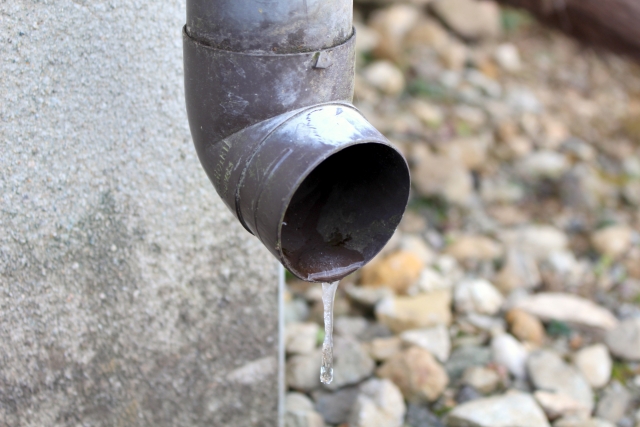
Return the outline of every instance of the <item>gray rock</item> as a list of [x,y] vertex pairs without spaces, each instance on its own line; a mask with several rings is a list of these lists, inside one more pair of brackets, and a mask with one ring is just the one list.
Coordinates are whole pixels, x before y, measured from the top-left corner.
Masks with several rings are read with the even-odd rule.
[[451,355],[445,365],[446,372],[452,380],[460,378],[466,369],[473,366],[483,366],[489,363],[492,358],[491,350],[486,347],[473,346],[469,345],[456,348]]
[[431,412],[426,406],[419,405],[410,403],[408,406],[407,413],[405,420],[405,425],[412,427],[445,427],[438,417]]
[[464,385],[460,387],[455,396],[455,399],[458,404],[463,404],[470,401],[482,398],[482,394],[472,386],[468,385]]
[[330,424],[338,425],[347,422],[351,411],[359,393],[359,387],[355,386],[343,388],[334,392],[329,392],[324,390],[313,393],[313,396],[316,403],[315,406],[316,411],[320,413],[325,421]]
[[606,388],[597,405],[595,413],[597,417],[611,422],[616,424],[624,415],[627,408],[631,402],[632,397],[628,390],[621,384],[617,381],[613,381],[611,385]]
[[606,336],[605,341],[612,354],[623,359],[633,361],[640,361],[640,317],[638,318],[631,318],[620,323],[619,326],[609,331]]
[[566,395],[572,398],[581,404],[590,411],[594,408],[594,396],[589,384],[582,374],[575,368],[567,364],[554,352],[544,350],[531,354],[527,362],[528,373],[530,378],[536,389],[553,392]]
[[549,427],[548,423],[544,413],[530,394],[512,391],[504,395],[475,400],[455,407],[448,415],[447,423],[448,427]]
[[[334,378],[331,384],[325,385],[325,387],[331,390],[336,390],[347,385],[355,384],[368,377],[372,374],[375,366],[374,362],[360,343],[350,338],[340,337],[334,337]],[[319,369],[317,374],[319,377]]]
[[410,330],[404,332],[399,336],[405,344],[416,345],[425,349],[432,353],[440,362],[446,362],[451,352],[451,342],[448,329],[445,325],[438,325],[430,328]]
[[402,426],[406,410],[404,400],[400,391],[391,381],[384,379],[378,379],[374,378],[369,380],[361,385],[358,397],[349,418],[349,427],[398,427]]
[[528,356],[528,352],[520,342],[511,335],[506,333],[495,336],[492,340],[491,347],[493,359],[496,363],[505,367],[515,377],[521,379],[527,378],[526,363]]
[[613,363],[606,346],[602,344],[597,344],[584,348],[578,351],[574,356],[573,362],[583,374],[591,386],[595,388],[600,388],[607,384],[611,376],[611,372]]
[[320,414],[314,411],[312,402],[303,394],[294,392],[287,394],[285,402],[285,416],[284,423],[285,427],[324,427],[324,422]]

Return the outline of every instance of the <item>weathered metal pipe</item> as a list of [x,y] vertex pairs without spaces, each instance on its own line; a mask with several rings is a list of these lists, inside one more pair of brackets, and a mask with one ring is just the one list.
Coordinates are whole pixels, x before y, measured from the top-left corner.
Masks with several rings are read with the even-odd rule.
[[201,163],[222,199],[246,229],[253,234],[294,274],[304,280],[322,282],[340,279],[369,261],[388,241],[401,219],[408,198],[410,183],[408,167],[402,155],[350,103],[353,96],[355,57],[355,34],[352,28],[352,0],[187,0],[187,24],[183,31],[186,104],[192,136]]

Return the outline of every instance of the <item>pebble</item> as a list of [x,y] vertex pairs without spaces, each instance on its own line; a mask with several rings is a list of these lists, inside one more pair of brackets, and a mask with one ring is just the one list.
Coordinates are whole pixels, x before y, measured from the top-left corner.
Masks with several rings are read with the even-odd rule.
[[320,387],[319,375],[321,363],[321,352],[319,349],[310,353],[297,355],[288,358],[286,365],[286,380],[287,384],[290,388],[304,392],[308,392]]
[[386,298],[392,298],[394,294],[392,289],[386,287],[374,288],[376,287],[358,286],[349,283],[344,288],[347,295],[354,301],[366,307],[373,307],[380,301]]
[[617,226],[611,226],[598,230],[592,234],[591,239],[592,244],[595,250],[604,255],[613,258],[617,258],[625,254],[630,249],[632,242],[632,231],[629,227],[619,225]]
[[321,415],[314,411],[313,404],[304,394],[294,392],[292,393],[288,393],[285,400],[285,410],[284,423],[285,427],[324,427],[325,425]]
[[487,365],[492,360],[492,353],[490,348],[473,345],[466,345],[455,348],[445,365],[447,373],[451,379],[457,379],[470,367]]
[[426,406],[409,403],[405,420],[405,425],[412,427],[445,427],[438,417],[431,412]]
[[375,308],[375,314],[378,321],[387,326],[394,332],[399,333],[406,330],[424,328],[440,324],[449,325],[452,319],[451,306],[451,292],[447,291],[436,291],[428,293],[420,294],[413,296],[399,296],[383,300],[378,303]]
[[[372,374],[375,367],[375,363],[368,354],[360,343],[350,338],[340,337],[334,337],[334,377],[332,383],[323,386],[331,390],[336,390],[347,385],[355,384],[368,377]],[[319,370],[315,374],[319,377]]]
[[398,95],[404,90],[405,84],[405,79],[403,73],[392,63],[385,60],[377,61],[365,67],[362,71],[362,75],[365,81],[385,94],[393,96]]
[[315,403],[315,409],[322,417],[327,424],[338,425],[347,422],[353,407],[359,394],[359,386],[348,386],[334,392],[330,392],[323,390],[315,392],[313,396]]
[[349,337],[358,338],[367,330],[369,323],[365,318],[356,316],[338,316],[334,321],[334,334],[345,337]]
[[444,369],[436,360],[429,351],[423,349],[418,347],[411,347],[393,356],[382,365],[376,372],[377,376],[391,380],[397,385],[406,399],[412,402],[431,402],[436,400],[443,392],[448,384],[449,380],[447,373]]
[[[420,260],[425,266],[433,263],[435,259],[436,255],[433,250],[425,241],[421,236],[408,234],[401,237],[399,244],[401,250],[412,254]],[[426,229],[426,224],[424,224],[423,229]],[[425,220],[421,216],[420,219]]]
[[503,395],[475,400],[455,407],[449,414],[447,423],[449,427],[549,427],[545,414],[531,395],[514,391]]
[[585,419],[582,417],[569,417],[556,421],[553,425],[553,427],[616,427],[615,425],[605,420],[594,418]]
[[444,120],[444,114],[439,106],[433,104],[421,99],[412,100],[410,107],[411,112],[426,125],[433,128],[436,128],[440,126]]
[[421,273],[417,283],[417,291],[422,292],[431,292],[441,290],[449,291],[453,289],[453,282],[449,274],[446,276],[433,268],[427,267]]
[[640,361],[640,318],[630,318],[620,323],[617,327],[610,330],[605,337],[606,344],[613,355],[622,359],[633,361]]
[[412,5],[402,4],[394,4],[389,7],[382,9],[375,10],[372,14],[369,20],[369,24],[370,28],[378,33],[380,37],[374,52],[376,57],[388,59],[394,61],[398,61],[403,50],[403,42],[409,31],[415,27],[421,16],[420,10],[416,7]]
[[462,205],[466,204],[473,191],[473,181],[470,173],[458,159],[451,159],[443,155],[435,154],[431,153],[427,147],[421,146],[414,146],[411,157],[413,165],[412,172],[412,180],[418,193],[422,196],[426,197],[435,196],[441,196],[453,203]]
[[455,396],[455,400],[457,404],[462,404],[470,401],[475,400],[482,398],[482,394],[472,386],[464,384],[460,387],[457,392]]
[[462,377],[462,382],[471,386],[482,393],[488,394],[496,390],[501,381],[500,375],[493,369],[481,366],[472,366],[465,370]]
[[402,349],[402,340],[396,336],[386,338],[377,338],[368,343],[367,347],[370,355],[374,360],[379,361],[384,361],[388,359],[397,353]]
[[518,308],[539,318],[543,321],[548,321],[555,320],[573,324],[577,326],[599,330],[609,330],[615,328],[618,322],[614,315],[604,308],[586,299],[571,294],[561,293],[539,293],[521,299],[515,303],[515,308]]
[[530,378],[536,389],[566,395],[577,401],[591,412],[594,405],[594,396],[589,384],[582,374],[575,368],[565,363],[560,356],[553,352],[548,350],[543,350],[531,354],[527,362],[528,373]]
[[546,259],[550,253],[567,249],[569,244],[569,240],[565,233],[555,227],[548,225],[527,225],[520,228],[504,231],[499,234],[501,240],[506,246],[523,252],[529,254],[538,260]]
[[500,244],[489,238],[484,236],[465,235],[455,238],[451,244],[447,246],[445,253],[452,256],[458,261],[462,261],[470,259],[475,260],[492,260],[498,258],[502,255],[503,250]]
[[512,309],[508,311],[505,317],[509,325],[509,331],[517,338],[521,341],[528,342],[538,346],[543,343],[545,336],[545,332],[543,324],[534,316],[520,309]]
[[451,350],[451,342],[448,329],[443,325],[439,325],[429,328],[404,331],[400,336],[401,340],[407,345],[415,345],[427,350],[436,357],[439,361],[444,363],[449,357]]
[[405,293],[413,283],[417,281],[425,265],[423,260],[413,253],[405,250],[401,250],[366,265],[361,270],[361,283],[366,286],[371,287],[387,286],[392,289],[397,293]]
[[[491,145],[492,140],[486,137],[467,137],[451,140],[439,147],[438,152],[446,157],[458,160],[465,168],[475,170],[479,169],[486,163],[489,149]],[[471,118],[472,114],[471,111],[477,111],[475,110],[458,110],[459,115],[466,113],[466,123],[475,122],[472,127],[481,127],[484,121],[484,115],[480,116],[483,118]]]
[[501,31],[501,25],[500,10],[496,3],[485,3],[472,0],[434,0],[431,5],[433,12],[450,28],[461,37],[465,39],[472,40],[490,38],[494,38],[500,35]]
[[350,415],[348,423],[350,427],[402,427],[406,409],[405,403],[401,393],[396,386],[390,380],[373,378],[363,383],[360,387],[360,392],[357,398]]
[[318,339],[319,326],[315,323],[307,322],[309,323],[290,323],[286,325],[285,333],[286,331],[285,344],[286,352],[292,354],[303,354],[312,352],[316,347]]
[[522,344],[512,336],[508,334],[501,334],[494,337],[491,342],[491,347],[493,359],[496,363],[507,368],[508,371],[516,378],[524,380],[527,376],[526,364],[528,356],[528,352]]
[[523,288],[528,289],[536,288],[541,282],[541,276],[535,258],[526,252],[519,251],[511,248],[507,252],[504,264],[502,268],[494,279],[494,283],[503,293],[507,294],[514,290]]
[[522,64],[519,52],[516,46],[510,43],[504,43],[497,46],[494,53],[494,57],[499,66],[503,69],[508,72],[514,73],[520,71],[522,68]]
[[632,400],[632,396],[626,388],[617,381],[613,381],[610,386],[605,389],[603,394],[598,402],[595,413],[597,417],[611,422],[616,423],[623,418],[628,407]]
[[461,282],[455,287],[454,294],[454,303],[456,311],[463,314],[474,313],[492,315],[496,314],[500,309],[504,302],[504,298],[494,286],[486,280],[482,279],[466,279]]
[[606,385],[610,380],[613,363],[608,350],[604,344],[595,344],[591,346],[583,348],[575,353],[573,360],[574,364],[582,373],[593,388],[600,388]]
[[573,416],[581,418],[588,418],[589,412],[587,408],[579,402],[571,397],[564,394],[553,393],[539,390],[534,393],[534,397],[545,413],[550,420],[554,420],[561,417],[568,416]]
[[563,173],[567,171],[570,165],[566,157],[562,154],[555,151],[547,150],[542,150],[530,154],[517,162],[516,168],[519,174],[525,178],[536,179],[546,178],[553,179],[558,179]]

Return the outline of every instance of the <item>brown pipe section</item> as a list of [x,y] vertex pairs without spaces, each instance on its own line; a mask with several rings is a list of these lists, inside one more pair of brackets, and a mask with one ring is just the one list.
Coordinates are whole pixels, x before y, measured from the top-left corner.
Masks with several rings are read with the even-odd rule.
[[376,255],[392,235],[400,221],[408,199],[410,183],[409,170],[403,157],[352,105],[355,59],[355,35],[352,29],[352,0],[187,0],[187,24],[183,32],[186,104],[192,136],[201,163],[222,199],[244,227],[253,234],[294,274],[304,280],[322,282],[337,280],[354,271]]

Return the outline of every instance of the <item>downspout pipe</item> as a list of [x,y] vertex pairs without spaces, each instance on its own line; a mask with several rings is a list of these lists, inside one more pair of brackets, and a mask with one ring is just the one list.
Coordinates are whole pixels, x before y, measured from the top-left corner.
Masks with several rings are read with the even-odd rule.
[[298,277],[306,281],[324,282],[337,280],[349,274],[373,258],[390,238],[401,220],[409,196],[410,180],[407,162],[381,133],[374,128],[352,104],[355,62],[355,33],[352,26],[352,0],[187,0],[187,21],[183,33],[186,106],[193,140],[202,165],[221,198],[247,231],[255,235],[282,264]]

